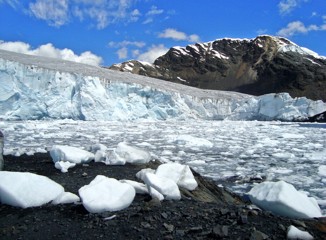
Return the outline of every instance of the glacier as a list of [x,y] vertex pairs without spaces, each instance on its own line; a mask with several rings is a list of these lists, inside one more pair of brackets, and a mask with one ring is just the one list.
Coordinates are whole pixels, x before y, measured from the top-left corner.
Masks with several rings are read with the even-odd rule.
[[114,71],[103,68],[61,60],[27,55],[0,50],[0,119],[7,120],[69,119],[80,120],[135,120],[139,119],[160,120],[178,119],[229,120],[278,120],[285,121],[302,120],[320,113],[326,111],[326,104],[321,101],[313,101],[303,97],[299,98],[293,98],[287,93],[275,93],[258,96],[254,96],[233,92],[200,89],[142,76]]

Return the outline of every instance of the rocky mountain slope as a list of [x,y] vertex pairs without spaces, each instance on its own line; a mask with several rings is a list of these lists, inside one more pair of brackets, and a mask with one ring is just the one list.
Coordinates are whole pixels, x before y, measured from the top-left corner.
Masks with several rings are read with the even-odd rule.
[[249,94],[258,95],[269,93],[288,92],[293,97],[297,97],[304,96],[316,100],[322,100],[326,101],[326,58],[319,55],[284,38],[268,36],[260,36],[254,39],[221,39],[205,43],[198,43],[184,47],[173,47],[164,55],[156,59],[154,64],[150,64],[133,60],[111,66],[110,69],[138,74],[184,84],[205,89],[236,91]]

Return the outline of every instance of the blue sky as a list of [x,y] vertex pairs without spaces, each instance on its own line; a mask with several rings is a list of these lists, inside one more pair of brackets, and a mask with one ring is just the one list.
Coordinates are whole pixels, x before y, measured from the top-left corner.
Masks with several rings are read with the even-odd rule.
[[196,42],[205,42],[225,37],[240,38],[253,38],[260,34],[280,35],[288,38],[299,45],[306,47],[316,52],[320,55],[326,56],[326,0],[320,0],[174,0],[35,0],[31,1],[19,0],[0,0],[0,48],[29,54],[42,55],[107,66],[131,59],[136,59],[150,62],[173,46],[184,46]]

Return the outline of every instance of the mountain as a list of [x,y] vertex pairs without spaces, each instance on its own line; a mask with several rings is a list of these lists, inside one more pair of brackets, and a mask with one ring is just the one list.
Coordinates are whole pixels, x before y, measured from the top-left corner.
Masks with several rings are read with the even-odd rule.
[[289,121],[306,119],[322,112],[326,111],[326,104],[321,101],[313,101],[306,98],[291,98],[288,93],[270,94],[257,97],[240,93],[201,89],[134,74],[120,72],[78,63],[43,57],[32,56],[0,50],[0,119],[11,120],[42,119],[62,119],[66,118],[80,120],[128,120],[145,119],[156,120],[175,119],[182,120],[191,118],[196,119],[219,120],[225,119],[236,120],[280,120]]
[[209,89],[233,91],[255,95],[260,95],[270,93],[288,92],[293,97],[299,97],[304,96],[316,100],[321,100],[326,101],[326,58],[321,56],[284,38],[268,36],[259,36],[254,39],[221,39],[205,43],[198,43],[184,47],[173,47],[164,55],[156,59],[154,64],[150,64],[134,60],[129,61],[119,64],[112,65],[109,69],[133,73],[146,76],[158,78],[169,81],[205,89]]

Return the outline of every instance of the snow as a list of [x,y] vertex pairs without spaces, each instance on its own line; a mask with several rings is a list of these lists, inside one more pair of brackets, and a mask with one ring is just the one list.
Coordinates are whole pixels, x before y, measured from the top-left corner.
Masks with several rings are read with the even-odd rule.
[[[50,154],[54,163],[62,161],[79,164],[82,163],[87,163],[93,160],[94,160],[94,154],[92,153],[79,148],[70,146],[62,145],[54,145],[50,151]],[[66,165],[60,163],[56,165],[62,169],[63,168],[64,168],[70,164]],[[71,164],[70,167],[72,166]]]
[[287,235],[287,239],[305,240],[310,240],[314,239],[312,235],[309,233],[305,231],[303,231],[299,229],[292,225],[288,228]]
[[294,218],[313,218],[322,216],[321,211],[315,199],[310,197],[296,190],[293,185],[287,183],[283,181],[277,182],[264,182],[259,184],[252,188],[248,194],[251,201],[259,207],[272,212],[279,215]]
[[195,189],[198,185],[189,167],[190,166],[180,164],[178,163],[164,163],[166,164],[161,164],[157,169],[155,173],[155,175],[159,177],[163,177],[171,180],[175,182],[178,186],[186,189],[191,191]]
[[132,202],[135,196],[135,189],[131,185],[126,183],[122,183],[115,179],[106,177],[99,174],[91,183],[80,188],[78,192],[82,201],[83,206],[91,213],[99,213],[109,211],[118,211],[127,208]]
[[24,208],[41,206],[52,201],[56,199],[64,193],[64,188],[59,184],[44,176],[37,175],[32,173],[24,172],[16,172],[0,171],[0,202],[3,204],[7,204],[12,206]]
[[162,200],[162,197],[157,197],[157,192],[163,195],[164,199],[171,200],[179,200],[181,199],[181,195],[178,186],[175,181],[165,177],[159,176],[155,174],[148,172],[147,172],[144,177],[144,181],[148,188],[148,191],[152,197],[156,197],[160,200]]
[[105,120],[133,120],[142,119],[155,120],[178,119],[237,120],[283,120],[303,119],[317,114],[326,110],[326,104],[320,101],[314,101],[304,98],[292,98],[286,93],[265,95],[257,97],[239,93],[208,90],[204,90],[138,75],[124,73],[97,67],[59,60],[25,55],[0,50],[0,118],[8,120],[45,119]]

